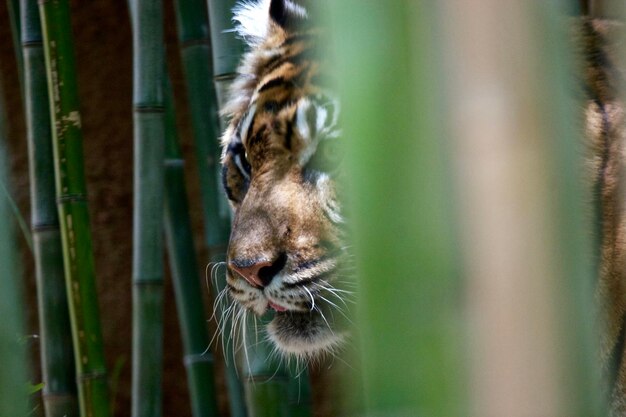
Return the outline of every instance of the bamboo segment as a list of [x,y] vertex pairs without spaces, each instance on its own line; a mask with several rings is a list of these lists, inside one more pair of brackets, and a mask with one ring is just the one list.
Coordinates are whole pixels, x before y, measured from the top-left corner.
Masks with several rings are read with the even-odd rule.
[[44,52],[38,8],[36,0],[21,0],[22,42],[24,61],[25,101],[30,167],[31,201],[31,221],[36,269],[42,371],[43,381],[43,398],[46,417],[71,417],[78,416],[78,402],[76,396],[75,371],[70,322],[64,276],[62,247],[57,208],[55,202],[54,168],[45,66]]
[[[27,372],[25,344],[21,339],[25,334],[23,311],[24,305],[20,285],[21,279],[16,261],[19,257],[16,249],[13,219],[7,198],[0,198],[0,266],[0,289],[0,315],[3,319],[0,328],[0,385],[0,416],[24,416],[29,415],[27,381]],[[0,91],[0,183],[8,185],[8,159],[4,101]]]
[[219,177],[219,160],[220,152],[218,139],[221,133],[219,126],[215,87],[213,83],[212,61],[207,16],[206,4],[204,0],[179,0],[175,2],[178,24],[178,32],[183,66],[190,106],[195,144],[200,176],[202,197],[204,211],[206,239],[212,254],[223,254],[229,233],[228,228],[229,216],[220,209],[219,200],[223,198]]
[[196,259],[184,177],[184,163],[177,136],[171,87],[168,82],[165,92],[165,227],[168,250],[185,355],[184,359],[190,393],[193,417],[204,417],[217,416],[217,403],[214,378],[214,356],[208,349],[209,342],[202,293],[198,278],[198,268]]
[[[245,388],[247,409],[250,415],[256,417],[311,417],[311,388],[305,362],[290,370],[272,351],[273,347],[266,341],[261,339],[265,336],[255,334],[257,325],[249,323],[243,335],[236,337],[243,337],[244,351],[241,359],[245,372],[246,380]],[[272,319],[265,317],[260,320],[259,325],[265,326]]]
[[46,0],[39,3],[45,52],[53,143],[56,191],[64,259],[66,284],[70,311],[81,415],[99,417],[110,416],[105,364],[95,282],[95,274],[82,154],[82,139],[71,27],[68,2],[64,0]]
[[[175,4],[177,16],[177,25],[183,65],[189,100],[202,197],[205,237],[210,254],[212,263],[223,262],[229,233],[229,221],[228,208],[221,189],[219,163],[220,153],[218,141],[221,131],[218,118],[218,114],[212,67],[213,67],[208,29],[207,5],[204,0],[177,0]],[[243,391],[233,359],[228,357],[229,352],[223,352],[227,356],[226,365],[226,374],[231,412],[234,417],[242,417],[246,415]],[[213,283],[213,294],[219,294],[225,285],[223,277]],[[221,314],[218,310],[217,317]]]
[[209,15],[209,23],[211,34],[211,38],[213,53],[213,71],[215,78],[217,96],[220,107],[223,105],[227,98],[227,91],[235,76],[237,67],[243,50],[243,44],[236,36],[233,30],[232,15],[232,11],[238,0],[207,0]]
[[[466,415],[464,386],[462,310],[459,295],[460,285],[454,248],[449,196],[452,188],[447,182],[446,161],[442,154],[441,97],[437,51],[435,3],[408,0],[385,2],[362,2],[358,0],[346,0],[329,3],[335,31],[339,80],[342,90],[343,137],[347,143],[348,193],[351,211],[359,289],[357,322],[362,352],[366,415],[379,416],[422,416],[441,417]],[[346,389],[358,389],[359,383],[355,381]]]
[[13,43],[19,79],[20,81],[20,87],[23,94],[24,91],[24,59],[20,45],[21,24],[20,11],[20,0],[7,0],[7,7],[9,15]]
[[134,87],[133,96],[134,118],[134,192],[133,235],[133,342],[132,417],[159,417],[162,411],[161,394],[163,335],[163,214],[164,172],[163,168],[164,150],[164,115],[163,98],[164,72],[163,13],[161,1],[135,0],[130,2],[133,32],[133,63]]
[[542,3],[488,0],[471,6],[462,0],[446,1],[449,42],[459,53],[451,58],[453,80],[451,97],[461,205],[468,284],[468,306],[472,336],[469,347],[472,354],[471,378],[472,416],[604,416],[597,385],[599,372],[593,347],[593,269],[590,259],[590,224],[584,221],[581,196],[583,147],[578,126],[572,107],[566,56],[567,44],[555,34],[562,23],[552,2]]

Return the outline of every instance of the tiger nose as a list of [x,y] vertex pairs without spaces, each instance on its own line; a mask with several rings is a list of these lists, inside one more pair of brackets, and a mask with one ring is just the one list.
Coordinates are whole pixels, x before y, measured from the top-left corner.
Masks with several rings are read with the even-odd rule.
[[273,278],[282,270],[285,265],[287,256],[283,253],[273,261],[260,261],[252,264],[245,262],[234,260],[229,263],[232,269],[244,278],[247,282],[256,287],[262,288],[270,284]]

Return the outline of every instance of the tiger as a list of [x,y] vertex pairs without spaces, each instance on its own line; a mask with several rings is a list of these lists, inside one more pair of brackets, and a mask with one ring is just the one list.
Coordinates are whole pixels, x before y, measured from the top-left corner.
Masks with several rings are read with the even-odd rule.
[[348,291],[335,285],[346,263],[345,217],[339,199],[339,183],[337,177],[341,160],[339,119],[340,105],[333,88],[326,57],[317,48],[325,38],[325,32],[312,22],[310,8],[288,0],[262,0],[237,4],[234,10],[235,31],[248,45],[230,90],[230,100],[222,112],[229,122],[222,138],[222,182],[233,213],[232,229],[227,251],[226,278],[228,293],[237,305],[260,316],[271,310],[275,316],[265,328],[268,338],[279,353],[303,358],[313,358],[338,350],[349,334],[338,326],[333,309],[339,309]]
[[[334,285],[346,263],[345,220],[340,200],[339,182],[336,177],[340,160],[339,102],[328,79],[329,64],[318,48],[325,35],[311,20],[310,11],[301,4],[288,0],[261,0],[239,4],[235,9],[236,32],[247,42],[249,50],[243,57],[230,93],[231,97],[223,112],[229,123],[222,137],[222,182],[233,212],[233,224],[227,252],[227,286],[230,297],[242,307],[260,316],[273,309],[275,315],[266,330],[270,340],[282,354],[311,358],[324,352],[332,352],[344,343],[349,334],[337,328],[328,313],[330,297],[342,294]],[[611,416],[626,416],[626,217],[624,213],[623,185],[626,129],[620,90],[624,85],[624,74],[618,58],[619,45],[615,42],[623,32],[622,25],[612,21],[583,17],[568,25],[579,65],[577,85],[581,87],[581,116],[578,121],[587,146],[586,172],[593,209],[599,233],[598,277],[596,295],[603,330],[599,345],[599,360],[609,392]]]
[[586,17],[577,20],[571,27],[572,42],[580,69],[576,85],[581,87],[582,128],[586,147],[586,164],[587,194],[596,227],[595,238],[598,249],[597,263],[598,275],[596,286],[596,303],[598,307],[600,327],[599,360],[603,375],[603,383],[606,388],[611,417],[626,416],[626,300],[626,218],[624,209],[626,140],[626,129],[622,96],[625,92],[624,87],[624,69],[620,55],[623,49],[623,24],[611,20]]

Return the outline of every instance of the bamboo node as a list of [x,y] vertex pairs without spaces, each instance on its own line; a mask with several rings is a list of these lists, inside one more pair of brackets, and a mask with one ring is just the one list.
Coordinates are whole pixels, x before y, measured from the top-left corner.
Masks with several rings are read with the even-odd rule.
[[135,105],[134,107],[134,111],[138,113],[163,113],[166,111],[165,110],[164,106],[144,105]]
[[69,202],[86,202],[87,200],[86,196],[83,194],[68,194],[57,197],[57,204],[61,204]]
[[107,374],[105,370],[95,370],[93,371],[84,373],[77,375],[77,382],[81,382],[91,380],[102,379],[106,379]]
[[199,354],[188,354],[184,356],[183,361],[185,367],[189,367],[197,363],[213,363],[214,359],[213,354],[209,352],[204,352]]
[[184,159],[180,158],[169,158],[164,160],[164,163],[165,167],[182,167],[186,164],[185,163]]
[[191,39],[180,42],[181,48],[183,50],[189,47],[198,46],[205,46],[210,47],[210,39],[208,38],[198,38],[196,39]]

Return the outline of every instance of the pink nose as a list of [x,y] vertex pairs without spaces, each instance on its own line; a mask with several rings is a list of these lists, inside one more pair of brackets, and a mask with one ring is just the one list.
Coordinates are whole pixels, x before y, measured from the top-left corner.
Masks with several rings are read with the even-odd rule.
[[256,287],[262,288],[269,283],[261,276],[260,272],[262,268],[271,267],[273,262],[263,261],[265,262],[259,262],[249,266],[243,267],[238,267],[231,261],[230,264],[231,268],[244,278],[247,282]]

